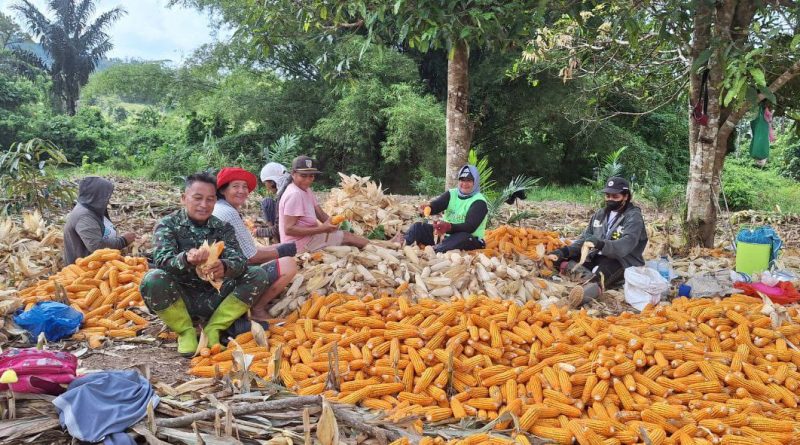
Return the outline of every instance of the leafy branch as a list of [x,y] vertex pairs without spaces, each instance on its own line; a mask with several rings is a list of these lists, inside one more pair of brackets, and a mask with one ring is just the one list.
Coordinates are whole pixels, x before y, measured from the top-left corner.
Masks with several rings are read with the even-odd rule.
[[75,197],[74,187],[64,184],[55,176],[55,169],[60,166],[70,165],[64,153],[51,142],[36,138],[24,143],[16,142],[0,158],[0,189],[4,203],[2,209],[3,213],[8,213],[12,210],[18,210],[23,206],[31,204],[42,212],[67,204],[71,204]]

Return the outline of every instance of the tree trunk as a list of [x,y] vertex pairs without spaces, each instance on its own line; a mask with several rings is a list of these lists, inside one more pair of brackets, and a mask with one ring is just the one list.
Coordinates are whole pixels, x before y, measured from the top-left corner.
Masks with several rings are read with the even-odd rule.
[[453,57],[448,61],[447,82],[446,135],[446,187],[450,188],[455,186],[457,182],[456,176],[460,168],[467,163],[469,149],[471,143],[472,131],[468,114],[468,92],[469,82],[468,49],[464,42],[458,42],[454,50]]
[[66,110],[68,115],[71,116],[75,116],[76,112],[76,100],[72,98],[68,98],[66,101]]
[[702,126],[689,117],[690,135],[690,156],[689,177],[687,187],[687,225],[686,230],[688,245],[693,246],[713,247],[719,206],[720,178],[727,149],[727,142],[731,132],[722,132],[720,128],[724,123],[721,118],[722,110],[719,98],[724,74],[724,67],[714,59],[709,61],[707,124]]
[[65,93],[65,102],[66,110],[67,114],[71,116],[75,116],[77,109],[77,104],[79,97],[80,86],[75,85],[68,85],[67,89]]
[[[714,59],[716,54],[709,57],[708,102],[707,109],[708,121],[704,126],[696,122],[690,110],[689,121],[689,140],[690,162],[686,196],[687,202],[686,229],[687,243],[691,246],[706,246],[713,245],[717,217],[715,199],[714,169],[719,119],[718,84],[713,83],[720,76],[718,63]],[[693,63],[709,46],[711,41],[713,19],[712,6],[706,3],[700,3],[695,10],[691,54]],[[702,88],[702,73],[690,73],[690,106],[697,104],[703,99]]]
[[[709,69],[708,88],[708,123],[702,126],[689,117],[690,139],[690,168],[686,194],[687,202],[686,229],[687,241],[690,246],[713,247],[718,215],[721,176],[730,136],[738,123],[755,104],[747,102],[740,103],[735,107],[725,107],[719,102],[722,94],[725,67],[720,48],[724,48],[726,44],[719,44],[706,63]],[[744,0],[726,0],[713,3],[699,2],[695,10],[691,52],[692,63],[696,60],[703,51],[710,47],[713,39],[732,44],[740,43],[747,36],[741,30],[748,29],[756,11],[754,4]],[[797,61],[773,81],[768,88],[775,93],[800,72],[800,61]],[[691,105],[697,104],[701,98],[701,74],[692,72],[690,80],[690,93]],[[758,95],[758,101],[764,100],[764,95]]]
[[719,156],[724,157],[727,146],[727,138],[717,137],[718,129],[709,123],[708,128],[698,133],[702,135],[699,139],[690,141],[690,150],[693,154],[690,160],[690,169],[687,187],[687,225],[686,229],[687,241],[690,246],[696,246],[713,247],[717,220],[717,211],[721,170],[722,162],[718,160]]

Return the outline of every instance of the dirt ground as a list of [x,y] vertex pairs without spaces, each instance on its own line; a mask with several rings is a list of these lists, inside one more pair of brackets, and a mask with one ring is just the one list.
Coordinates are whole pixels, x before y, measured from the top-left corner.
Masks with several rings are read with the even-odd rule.
[[[93,370],[103,370],[116,369],[121,370],[139,368],[144,374],[153,376],[155,381],[159,381],[169,384],[191,380],[190,376],[185,373],[189,366],[189,359],[184,358],[177,353],[177,344],[174,340],[158,338],[158,334],[166,330],[162,321],[154,316],[148,316],[149,325],[138,337],[122,339],[109,339],[98,349],[88,349],[86,341],[65,340],[47,345],[50,349],[67,351],[72,353],[80,359],[79,367],[82,372],[89,372]],[[33,344],[24,341],[23,337],[19,337],[7,345],[1,345],[5,347],[29,347]]]
[[[177,344],[173,342],[165,342],[157,341],[151,344],[116,343],[112,346],[100,349],[90,350],[80,357],[82,369],[91,370],[128,369],[137,367],[147,374],[148,370],[154,380],[170,384],[176,383],[190,379],[185,370],[189,369],[189,360],[180,356],[176,351]],[[83,347],[80,343],[76,345],[79,349]]]

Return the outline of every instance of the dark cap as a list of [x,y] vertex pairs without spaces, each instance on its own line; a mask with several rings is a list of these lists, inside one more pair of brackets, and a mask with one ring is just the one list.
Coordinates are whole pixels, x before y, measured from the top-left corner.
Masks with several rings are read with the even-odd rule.
[[459,175],[459,179],[470,179],[474,180],[474,178],[472,174],[468,168],[464,168]]
[[302,173],[319,174],[321,173],[316,166],[318,165],[317,161],[307,156],[298,156],[293,160],[292,165],[292,172]]
[[630,191],[630,187],[628,181],[621,177],[611,177],[606,183],[606,187],[601,191],[604,193],[621,193]]

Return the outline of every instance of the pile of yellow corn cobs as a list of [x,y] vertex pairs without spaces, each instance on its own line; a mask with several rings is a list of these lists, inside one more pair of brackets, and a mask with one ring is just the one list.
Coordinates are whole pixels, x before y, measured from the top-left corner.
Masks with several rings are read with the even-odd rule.
[[487,230],[485,237],[486,246],[483,251],[490,255],[500,255],[509,256],[515,254],[521,254],[535,260],[541,260],[545,262],[548,269],[552,267],[552,263],[545,257],[545,253],[569,244],[562,240],[557,232],[537,230],[536,229],[504,225],[492,230]]
[[[562,444],[693,444],[800,444],[800,412],[798,408],[800,352],[793,346],[800,343],[800,326],[795,309],[776,308],[750,296],[736,295],[726,299],[675,299],[671,305],[646,308],[641,314],[624,313],[617,317],[597,318],[551,306],[543,312],[534,301],[521,306],[512,302],[480,296],[446,302],[424,299],[412,304],[404,295],[358,298],[340,293],[312,298],[284,322],[270,326],[269,348],[258,347],[249,333],[238,338],[239,347],[255,358],[250,370],[261,376],[278,376],[287,387],[302,395],[321,394],[332,400],[383,411],[390,422],[414,417],[431,423],[473,416],[487,421],[511,413],[497,420],[496,429],[512,429],[512,438],[524,443],[523,434],[530,434]],[[194,359],[190,373],[199,376],[221,375],[232,370],[231,356],[235,346],[225,351]],[[334,371],[329,364],[329,354],[339,358]],[[330,377],[339,384],[335,390],[326,385]],[[279,349],[283,357],[279,362],[271,358]],[[458,443],[487,443],[467,438]]]
[[64,267],[60,272],[19,292],[27,311],[41,301],[63,301],[84,315],[83,326],[72,338],[89,340],[90,346],[97,347],[104,336],[118,338],[135,337],[148,323],[144,318],[128,309],[133,306],[143,306],[143,301],[139,289],[139,284],[147,270],[146,258],[134,257],[123,257],[117,249],[100,249],[68,266]]

